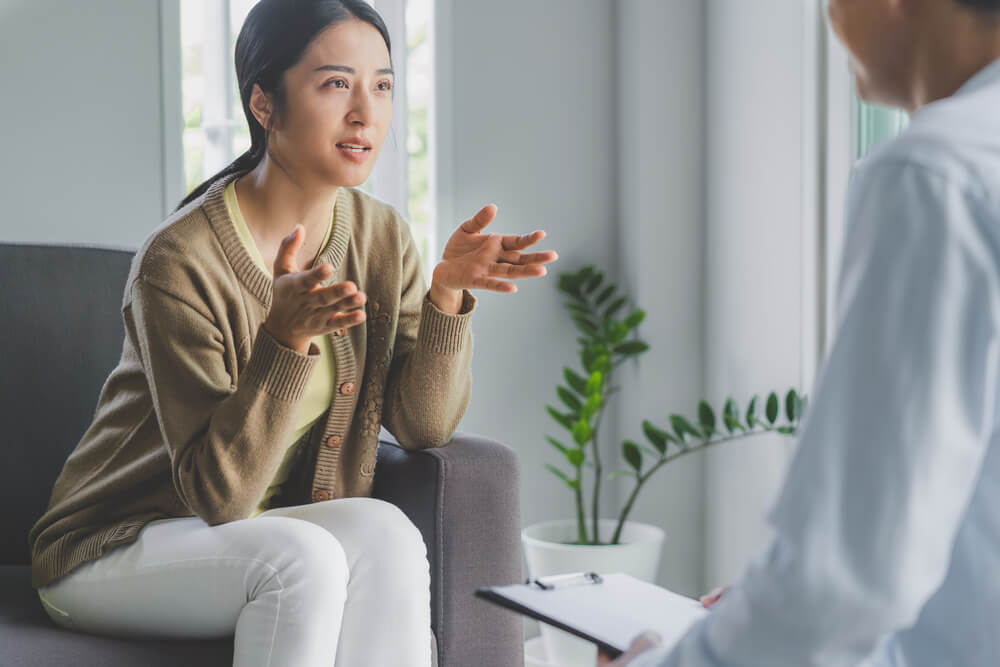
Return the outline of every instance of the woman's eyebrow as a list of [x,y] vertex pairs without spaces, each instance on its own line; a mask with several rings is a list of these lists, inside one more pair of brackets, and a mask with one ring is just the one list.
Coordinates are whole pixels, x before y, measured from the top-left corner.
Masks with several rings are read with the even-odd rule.
[[[314,69],[314,71],[322,71],[326,70],[335,71],[340,71],[352,74],[356,73],[355,69],[351,67],[342,65],[323,65]],[[376,70],[375,75],[388,74],[394,75],[392,68],[384,68],[382,69]]]

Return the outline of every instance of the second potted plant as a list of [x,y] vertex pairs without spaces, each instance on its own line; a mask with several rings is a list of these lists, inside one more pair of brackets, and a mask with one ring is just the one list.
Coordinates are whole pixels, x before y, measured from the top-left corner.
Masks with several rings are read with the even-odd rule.
[[[794,435],[806,408],[806,399],[792,388],[781,398],[773,391],[762,402],[754,395],[743,412],[732,397],[717,411],[705,400],[698,404],[696,418],[671,413],[663,426],[646,419],[642,423],[643,443],[625,439],[620,445],[626,468],[606,474],[598,432],[610,398],[620,389],[614,385],[616,369],[628,360],[640,357],[650,347],[638,338],[638,329],[646,312],[637,308],[619,317],[628,301],[614,284],[606,284],[603,273],[588,265],[576,272],[559,274],[558,287],[567,297],[566,307],[578,330],[580,369],[563,368],[563,382],[556,387],[559,406],[547,405],[546,410],[563,433],[560,437],[546,436],[546,441],[559,453],[561,464],[545,466],[572,493],[574,518],[536,523],[521,531],[530,578],[577,571],[624,572],[649,582],[655,581],[665,535],[660,527],[628,520],[637,497],[656,472],[671,461],[722,443],[766,433]],[[549,659],[558,664],[594,664],[594,645],[542,624],[543,639]],[[599,509],[603,482],[618,477],[630,478],[632,489],[616,518],[602,518]]]

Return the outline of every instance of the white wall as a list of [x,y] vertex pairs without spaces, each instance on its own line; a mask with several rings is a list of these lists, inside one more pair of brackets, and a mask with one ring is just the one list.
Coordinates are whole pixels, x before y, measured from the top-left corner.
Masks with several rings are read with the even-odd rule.
[[0,5],[0,79],[3,83],[3,122],[0,126],[0,195],[5,209],[0,228],[0,241],[77,242],[135,248],[162,219],[167,205],[165,198],[160,32],[161,10],[158,0],[72,2],[64,0],[4,0]]
[[[451,29],[439,27],[436,38],[452,55],[436,83],[452,114],[440,118],[440,137],[453,143],[441,153],[443,179],[439,203],[438,239],[442,246],[456,226],[490,202],[498,205],[498,215],[488,231],[518,234],[544,228],[549,236],[539,247],[560,252],[547,278],[520,282],[518,294],[505,295],[477,292],[480,302],[474,321],[473,400],[459,429],[485,434],[517,449],[522,467],[522,518],[525,523],[573,516],[572,493],[543,467],[545,462],[558,463],[558,454],[544,441],[545,434],[562,435],[543,407],[546,402],[558,404],[554,391],[564,365],[577,365],[575,333],[555,286],[556,274],[592,262],[613,274],[617,272],[617,185],[614,12],[611,0],[580,2],[576,0],[516,0],[500,3],[489,0],[462,0],[451,3]],[[613,433],[613,417],[606,432]]]
[[[803,60],[812,57],[804,33],[803,0],[707,0],[707,164],[706,379],[709,398],[717,404],[732,393],[744,410],[751,393],[800,387],[803,376],[803,303],[810,303],[802,291],[803,263],[804,194],[810,187],[811,172],[803,162],[803,138],[811,132]],[[723,445],[706,455],[708,463],[704,492],[706,517],[706,587],[730,582],[741,573],[748,557],[770,534],[763,518],[773,499],[795,443],[790,439],[765,437]]]
[[[621,437],[644,442],[640,423],[646,418],[666,428],[669,413],[691,414],[703,392],[704,292],[703,288],[705,71],[704,62],[704,0],[676,0],[669,2],[625,0],[618,3],[619,198],[618,233],[622,282],[648,314],[640,333],[652,348],[621,375]],[[643,488],[630,518],[663,526],[668,534],[659,580],[666,587],[693,595],[702,592],[704,521],[702,498],[704,456],[696,454],[664,466]],[[620,490],[622,504],[634,485],[623,478]]]

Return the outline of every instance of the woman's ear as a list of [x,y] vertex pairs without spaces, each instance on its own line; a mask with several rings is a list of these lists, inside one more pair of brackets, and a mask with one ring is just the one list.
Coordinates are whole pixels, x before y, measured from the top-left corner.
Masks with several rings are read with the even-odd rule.
[[273,108],[271,102],[270,97],[263,91],[258,83],[254,83],[251,93],[249,104],[250,109],[261,126],[266,129],[272,119]]

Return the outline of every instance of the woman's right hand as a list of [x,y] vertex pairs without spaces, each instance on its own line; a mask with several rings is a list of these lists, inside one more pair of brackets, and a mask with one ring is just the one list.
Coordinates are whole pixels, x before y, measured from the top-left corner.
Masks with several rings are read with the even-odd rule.
[[330,276],[333,268],[326,262],[301,272],[294,257],[304,241],[304,228],[298,223],[292,233],[282,240],[274,265],[271,308],[263,325],[266,331],[279,342],[303,354],[307,354],[313,337],[360,324],[365,321],[366,315],[362,307],[366,301],[366,296],[353,282],[347,281],[323,287],[319,284]]

